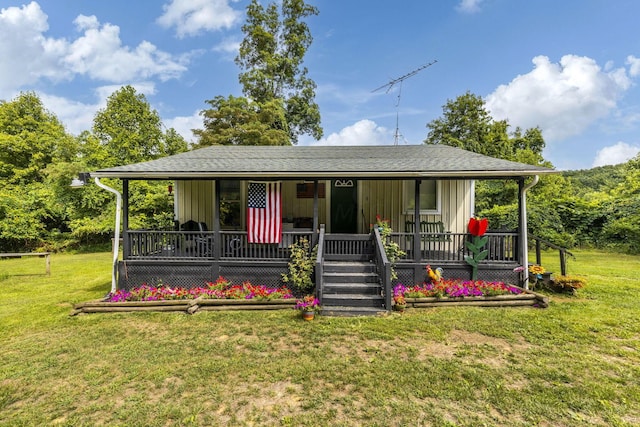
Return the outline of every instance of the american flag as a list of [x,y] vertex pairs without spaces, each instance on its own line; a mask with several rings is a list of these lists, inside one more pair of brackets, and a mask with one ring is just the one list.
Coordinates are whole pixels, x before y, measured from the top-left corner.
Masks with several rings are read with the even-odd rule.
[[281,182],[250,182],[248,189],[248,204],[247,221],[248,243],[280,243],[282,231],[281,202]]

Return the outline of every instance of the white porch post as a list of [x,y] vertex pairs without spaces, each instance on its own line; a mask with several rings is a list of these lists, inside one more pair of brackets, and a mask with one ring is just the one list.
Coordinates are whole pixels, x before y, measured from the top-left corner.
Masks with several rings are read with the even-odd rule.
[[529,289],[528,274],[528,235],[527,214],[526,195],[527,191],[536,185],[539,180],[539,176],[535,175],[532,182],[522,187],[520,197],[520,201],[521,235],[521,257],[524,270],[521,274],[525,289]]
[[101,188],[113,193],[116,195],[115,229],[114,233],[113,254],[112,281],[111,293],[115,293],[117,289],[117,267],[119,252],[120,225],[120,221],[122,202],[122,195],[116,190],[100,182],[99,177],[94,178],[96,184]]

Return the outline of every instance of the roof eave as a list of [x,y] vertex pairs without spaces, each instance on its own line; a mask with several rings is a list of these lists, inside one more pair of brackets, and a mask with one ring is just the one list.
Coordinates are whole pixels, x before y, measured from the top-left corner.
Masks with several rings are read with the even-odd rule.
[[400,179],[435,178],[482,179],[524,177],[559,173],[559,171],[548,169],[540,170],[474,171],[414,171],[385,173],[376,173],[359,171],[313,172],[315,171],[301,172],[262,171],[258,172],[230,172],[226,173],[216,172],[152,172],[148,171],[140,172],[129,171],[125,172],[113,172],[101,171],[91,172],[91,176],[101,178],[132,179],[253,179],[272,179],[276,178],[297,179],[305,179],[314,178],[321,179],[342,178],[346,177],[368,179]]

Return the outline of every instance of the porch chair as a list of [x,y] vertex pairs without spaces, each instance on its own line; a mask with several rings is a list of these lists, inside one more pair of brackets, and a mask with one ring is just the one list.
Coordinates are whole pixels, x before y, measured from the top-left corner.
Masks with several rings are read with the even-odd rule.
[[[426,241],[446,242],[450,242],[451,240],[450,232],[445,231],[444,225],[442,221],[428,222],[430,221],[420,221],[420,232],[427,235],[422,237]],[[414,232],[414,221],[405,221],[405,232],[413,234]]]
[[195,257],[209,257],[213,255],[213,236],[206,233],[209,230],[205,222],[197,222],[193,220],[190,220],[181,225],[181,229],[184,231],[198,231],[202,234],[188,235],[186,239],[189,241],[193,240],[193,245],[190,245],[189,249],[193,252]]

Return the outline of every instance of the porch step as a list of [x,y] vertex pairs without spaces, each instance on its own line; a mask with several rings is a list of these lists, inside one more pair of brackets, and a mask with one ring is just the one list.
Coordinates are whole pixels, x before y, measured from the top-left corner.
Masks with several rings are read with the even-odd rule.
[[378,276],[376,273],[372,272],[324,272],[323,276],[325,283],[374,283],[378,284]]
[[371,316],[380,315],[386,313],[386,310],[377,308],[365,307],[355,307],[333,306],[324,306],[321,312],[321,314],[325,316],[346,317],[367,316]]
[[325,293],[323,296],[323,305],[333,306],[354,307],[365,307],[382,309],[384,304],[384,300],[382,296],[369,293],[370,294],[329,294]]
[[375,265],[368,261],[334,261],[325,262],[323,266],[323,291],[322,300],[323,308],[322,313],[326,315],[347,316],[375,315],[384,311],[384,300],[379,282],[379,277],[375,271]]
[[324,295],[339,294],[345,295],[360,294],[365,294],[381,295],[381,289],[378,283],[370,282],[330,282],[324,284]]
[[354,273],[375,273],[375,266],[372,262],[364,261],[327,261],[323,264],[324,272],[327,273],[337,273],[341,272]]

